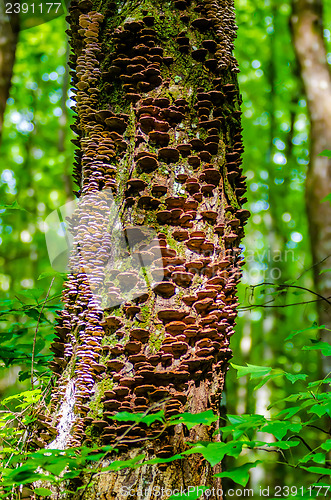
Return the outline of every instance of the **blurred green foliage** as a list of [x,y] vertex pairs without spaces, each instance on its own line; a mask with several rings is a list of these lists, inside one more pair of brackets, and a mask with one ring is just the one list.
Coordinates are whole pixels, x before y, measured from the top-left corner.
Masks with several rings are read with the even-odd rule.
[[[248,179],[248,208],[252,211],[243,245],[246,264],[239,292],[240,304],[236,335],[232,339],[235,365],[263,365],[292,375],[292,377],[270,377],[267,383],[254,390],[255,382],[246,375],[236,380],[233,368],[229,372],[223,401],[230,415],[258,414],[270,418],[269,404],[273,400],[283,400],[293,393],[293,382],[305,389],[303,374],[309,374],[311,380],[318,380],[320,373],[320,353],[316,350],[306,350],[312,331],[318,322],[311,267],[312,263],[305,206],[305,179],[309,156],[309,120],[306,101],[291,41],[289,26],[290,5],[289,1],[263,0],[236,0],[237,22],[239,27],[236,51],[241,70],[239,80],[243,101],[244,168]],[[51,269],[48,259],[44,235],[44,219],[49,213],[72,197],[71,167],[73,160],[69,80],[66,64],[68,55],[64,16],[53,21],[24,31],[20,35],[11,93],[7,105],[1,149],[0,198],[1,297],[0,338],[2,346],[0,356],[0,396],[6,397],[30,388],[31,346],[36,335],[34,374],[42,390],[48,385],[50,373],[47,367],[49,359],[48,346],[53,337],[52,327],[63,281],[58,275],[51,288],[47,304],[43,303],[51,282]],[[250,481],[254,485],[287,485],[304,483],[306,472],[280,466],[275,453],[274,460],[266,469],[260,462],[253,470]],[[325,3],[324,35],[328,50],[328,60],[331,65],[331,4]],[[321,440],[319,430],[307,429],[307,440],[315,444]],[[290,452],[299,461],[300,452],[295,448]],[[287,406],[285,401],[278,406],[279,412]],[[301,332],[292,338],[290,332]],[[47,276],[38,280],[42,273]]]

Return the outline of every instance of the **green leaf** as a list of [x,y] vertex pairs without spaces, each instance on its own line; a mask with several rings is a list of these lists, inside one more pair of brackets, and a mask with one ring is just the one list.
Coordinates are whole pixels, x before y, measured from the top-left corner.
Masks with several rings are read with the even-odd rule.
[[33,467],[29,464],[23,465],[16,469],[2,469],[3,480],[3,484],[5,485],[24,484],[35,481],[39,479],[46,479],[50,480],[52,478],[44,474],[38,473],[36,471],[37,466]]
[[326,157],[331,158],[331,150],[326,149],[324,150],[318,154],[318,156],[322,156]]
[[46,278],[61,277],[59,278],[66,279],[67,277],[67,273],[63,273],[55,271],[49,271],[51,272],[47,272],[41,273],[37,279],[40,280]]
[[268,423],[263,427],[262,427],[261,431],[270,433],[274,435],[278,440],[282,440],[282,439],[287,433],[290,429],[293,432],[298,432],[302,429],[302,425],[298,423],[294,423],[286,421],[278,420],[280,421],[272,421]]
[[329,439],[325,441],[326,442],[321,445],[321,448],[327,451],[328,453],[331,449],[331,439]]
[[321,200],[321,203],[328,201],[329,201],[331,205],[331,193],[329,194]]
[[300,444],[300,441],[296,440],[292,440],[288,441],[279,441],[272,443],[267,443],[265,444],[269,447],[274,447],[278,448],[282,450],[286,450],[297,446]]
[[266,376],[255,386],[253,390],[255,391],[259,389],[269,381],[269,380],[277,378],[283,375],[283,372],[279,373],[275,372],[276,373],[272,373]]
[[45,291],[44,288],[34,288],[32,289],[22,290],[16,293],[18,293],[18,294],[28,298],[33,298],[31,299],[37,300],[40,296],[44,294]]
[[34,489],[34,493],[40,496],[48,496],[52,495],[52,491],[51,490],[47,488],[39,487]]
[[231,425],[225,426],[220,429],[220,431],[222,434],[223,438],[227,437],[229,434],[233,434],[233,438],[236,440],[240,438],[244,434],[251,439],[255,430],[260,428],[266,421],[265,417],[261,415],[255,415],[245,414],[243,415],[228,415],[228,419]]
[[331,272],[331,268],[329,269],[325,269],[321,270],[319,274],[321,275],[325,273]]
[[293,374],[285,372],[285,376],[293,385],[296,381],[300,380],[304,380],[309,376],[306,374]]
[[263,462],[259,460],[256,461],[251,463],[247,463],[239,467],[220,473],[214,475],[214,477],[227,477],[231,479],[242,486],[246,486],[248,482],[250,477],[249,473],[250,469],[256,467],[259,463]]
[[225,455],[233,456],[233,457],[237,458],[241,452],[244,442],[239,442],[232,441],[228,443],[220,442],[199,442],[193,446],[193,448],[182,453],[182,455],[189,455],[194,453],[198,453],[202,454],[205,459],[213,466],[222,461]]
[[310,461],[312,461],[319,464],[325,464],[326,458],[325,453],[319,452],[321,453],[311,453],[299,460],[299,463],[306,463]]
[[164,411],[160,409],[157,413],[145,415],[144,413],[137,413],[133,414],[128,412],[120,412],[108,418],[119,421],[123,421],[139,423],[144,423],[148,426],[157,421],[164,422]]
[[331,476],[331,470],[330,468],[326,468],[320,467],[310,466],[312,467],[301,467],[306,471],[322,475],[327,475]]
[[12,204],[4,204],[6,205],[1,204],[0,206],[0,210],[6,209],[7,210],[19,210],[24,211],[26,212],[27,210],[19,205],[16,199]]
[[173,456],[168,458],[155,458],[144,462],[144,464],[156,464],[167,463],[183,458],[181,454],[177,454]]
[[318,415],[318,417],[321,417],[325,415],[329,415],[331,418],[331,400],[330,402],[326,401],[326,402],[314,404],[307,412],[308,413],[312,413]]
[[258,378],[266,375],[269,374],[272,369],[271,367],[266,367],[248,364],[248,362],[246,367],[237,365],[231,363],[232,367],[237,370],[237,378],[239,378],[243,376],[250,375],[250,379]]
[[214,414],[212,410],[207,411],[195,414],[189,413],[183,413],[179,415],[175,415],[170,418],[171,424],[177,424],[182,423],[186,425],[189,430],[197,425],[202,424],[210,426],[214,422],[218,420],[218,415]]
[[144,459],[145,455],[146,454],[141,454],[136,457],[135,458],[123,461],[115,461],[113,462],[108,466],[102,469],[104,471],[113,470],[111,471],[116,471],[121,470],[128,467],[133,468],[137,468],[135,467],[142,465],[137,463]]
[[199,499],[204,493],[205,491],[209,490],[209,486],[201,486],[195,487],[189,486],[188,488],[183,490],[182,493],[178,488],[178,493],[176,492],[167,499],[170,500],[176,500],[180,499],[195,500]]
[[287,415],[283,418],[289,419],[287,418],[290,418],[303,409],[301,406],[294,406],[296,407],[286,408],[277,414],[277,418],[281,416]]
[[285,338],[285,341],[291,340],[293,337],[301,333],[313,330],[316,330],[325,329],[325,325],[320,326],[315,322],[314,322],[311,327],[306,328],[301,330],[298,330],[291,332],[291,334]]
[[302,350],[321,350],[321,353],[325,356],[331,356],[331,345],[326,342],[319,341],[312,339],[311,338],[311,342],[315,345],[311,346],[303,346]]
[[330,377],[326,377],[326,378],[314,381],[309,383],[307,386],[308,389],[318,386],[321,386],[323,384],[331,384],[331,379]]

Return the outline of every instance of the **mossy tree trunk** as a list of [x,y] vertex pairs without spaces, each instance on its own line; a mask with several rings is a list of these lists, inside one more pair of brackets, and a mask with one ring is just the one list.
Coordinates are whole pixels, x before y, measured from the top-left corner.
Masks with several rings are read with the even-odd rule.
[[[236,30],[232,0],[112,1],[72,0],[69,33],[73,52],[70,58],[76,93],[76,123],[73,128],[78,133],[75,172],[81,201],[86,195],[96,196],[100,190],[113,190],[123,227],[148,226],[156,231],[161,254],[156,263],[152,248],[143,256],[153,263],[153,282],[148,284],[148,291],[119,305],[104,309],[101,302],[107,295],[116,301],[137,278],[131,269],[106,276],[105,263],[113,249],[104,229],[90,227],[86,219],[78,225],[77,232],[94,247],[85,257],[102,283],[102,293],[96,296],[94,285],[87,279],[84,269],[70,274],[63,293],[64,309],[60,314],[57,327],[58,339],[53,345],[55,356],[52,366],[58,378],[49,410],[39,422],[39,426],[58,425],[60,413],[69,434],[62,441],[63,446],[110,444],[128,428],[108,419],[118,411],[144,412],[154,404],[153,412],[163,407],[167,417],[186,410],[195,413],[210,409],[219,412],[225,375],[231,355],[230,338],[234,331],[237,304],[236,291],[242,263],[239,244],[249,212],[243,208],[245,187],[241,166],[242,141],[240,118],[240,98],[237,85],[238,68],[232,53]],[[191,456],[183,461],[100,475],[77,498],[123,499],[127,497],[124,488],[132,488],[130,498],[157,499],[155,488],[176,488],[205,485],[220,488],[219,480],[212,477],[219,467],[212,468],[199,456]],[[214,428],[195,428],[189,433],[179,424],[153,441],[160,428],[139,426],[120,441],[121,458],[132,457],[143,451],[150,457],[168,457],[187,448],[186,441],[211,440]],[[43,431],[33,441],[40,447],[51,438]]]
[[[327,53],[323,33],[323,16],[321,0],[293,0],[291,22],[294,45],[306,93],[311,125],[310,160],[307,173],[306,188],[306,201],[310,236],[314,267],[313,268],[316,290],[325,300],[318,300],[318,309],[320,324],[326,326],[327,330],[322,332],[322,339],[331,343],[331,272],[327,270],[331,269],[331,206],[329,201],[321,201],[331,193],[331,158],[319,155],[324,149],[331,150],[331,74],[327,59]],[[323,357],[323,372],[326,377],[331,371],[331,362],[330,357]]]

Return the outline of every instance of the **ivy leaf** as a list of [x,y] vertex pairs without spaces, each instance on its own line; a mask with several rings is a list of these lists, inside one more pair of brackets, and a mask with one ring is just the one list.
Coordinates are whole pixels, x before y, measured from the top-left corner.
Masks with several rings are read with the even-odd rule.
[[316,341],[318,340],[311,339],[311,342],[315,345],[309,346],[303,346],[302,350],[321,350],[321,353],[325,356],[330,356],[331,354],[331,345],[326,342]]
[[312,413],[317,415],[320,417],[324,416],[322,415],[327,415],[331,416],[331,401],[329,402],[327,401],[323,403],[318,403],[313,405],[307,413]]
[[45,272],[41,273],[37,279],[40,280],[46,278],[61,277],[62,279],[66,279],[67,277],[67,273],[63,273],[55,271],[51,271],[49,272]]
[[151,459],[143,463],[146,464],[155,464],[168,463],[182,458],[182,456],[181,454],[177,454],[173,456],[168,458],[159,458]]
[[17,293],[22,296],[36,300],[45,292],[44,288],[32,288],[34,289],[21,290],[18,292]]
[[259,389],[269,381],[269,380],[274,379],[283,375],[283,372],[279,373],[275,372],[277,373],[272,373],[266,376],[255,386],[253,390],[255,391]]
[[331,439],[329,439],[325,441],[326,442],[321,445],[321,448],[327,451],[328,453],[331,449]]
[[34,489],[33,492],[38,495],[44,497],[52,495],[52,491],[51,490],[47,488],[39,487]]
[[328,201],[330,202],[330,206],[331,204],[331,193],[329,194],[321,200],[321,203]]
[[177,424],[182,423],[186,425],[189,430],[195,426],[200,424],[209,425],[218,420],[218,415],[214,414],[212,410],[207,411],[195,414],[189,413],[190,412],[179,414],[181,415],[175,415],[170,418],[171,424]]
[[302,429],[302,425],[298,423],[294,423],[280,420],[278,421],[273,421],[266,424],[261,430],[261,431],[270,433],[274,435],[278,440],[282,440],[282,439],[287,433],[290,429],[293,432],[298,432]]
[[228,443],[220,442],[203,442],[201,441],[194,445],[193,444],[193,448],[182,453],[182,455],[189,455],[194,453],[198,453],[202,454],[205,459],[213,466],[222,461],[225,455],[232,456],[236,458],[240,455],[244,442],[232,441]]
[[19,205],[16,199],[12,204],[4,204],[6,205],[1,204],[0,206],[0,210],[19,210],[24,211],[26,212],[27,210]]
[[[321,270],[319,274],[321,275],[325,273],[331,272],[331,268],[329,269],[325,269]],[[331,193],[329,196],[331,197]],[[330,200],[331,202],[331,199]]]
[[157,412],[157,413],[145,415],[144,413],[137,413],[133,414],[128,412],[120,412],[110,417],[111,419],[119,421],[125,421],[139,423],[145,423],[149,426],[150,425],[156,421],[160,421],[163,422],[164,420],[164,412],[165,411],[161,410]]
[[286,415],[284,418],[286,419],[290,418],[303,409],[301,406],[294,406],[296,407],[286,408],[278,413],[277,416],[278,417]]
[[255,415],[245,414],[243,415],[228,415],[228,419],[230,422],[232,424],[221,428],[220,431],[224,437],[228,436],[229,434],[233,434],[233,438],[236,440],[240,438],[244,433],[251,439],[254,431],[263,425],[266,421],[265,417],[261,415]]
[[137,463],[144,459],[145,455],[146,454],[140,454],[138,456],[128,460],[122,461],[115,461],[113,462],[108,466],[102,469],[104,471],[113,470],[111,471],[116,471],[121,470],[128,467],[133,468],[135,468],[142,464]]
[[31,483],[38,480],[46,479],[50,480],[51,478],[50,476],[36,472],[36,467],[32,467],[28,464],[23,465],[16,469],[2,469],[3,479],[3,484],[13,486],[13,484],[25,484],[31,482]]
[[284,373],[286,378],[293,384],[297,381],[300,380],[304,380],[309,376],[306,374],[293,374],[285,372]]
[[236,365],[232,363],[231,364],[232,367],[237,370],[237,378],[239,378],[243,376],[250,375],[250,379],[258,378],[269,374],[272,369],[271,367],[265,367],[256,365],[252,365],[247,363],[247,367]]
[[325,464],[326,457],[324,453],[311,453],[299,460],[299,463],[306,463],[310,461],[312,461],[319,464]]
[[169,497],[168,500],[176,500],[180,499],[195,500],[199,499],[203,494],[205,491],[209,490],[209,486],[202,486],[194,487],[190,486],[186,489],[188,490],[184,490],[179,494],[175,494]]
[[322,379],[311,382],[307,385],[307,388],[310,389],[314,387],[319,386],[323,384],[331,384],[331,378],[329,377]]
[[322,156],[326,157],[331,158],[331,150],[326,149],[324,150],[318,154],[318,156]]
[[278,448],[282,450],[286,450],[297,446],[300,444],[300,441],[296,440],[293,440],[289,441],[279,441],[272,443],[267,443],[265,444],[269,447],[274,447]]
[[250,469],[256,467],[259,463],[263,462],[259,460],[256,461],[251,463],[247,463],[241,466],[222,473],[215,474],[214,477],[227,477],[231,479],[235,482],[245,487],[246,486],[248,482],[250,477],[249,472]]
[[327,475],[331,476],[331,469],[327,468],[311,466],[312,467],[301,467],[306,471],[322,475]]
[[290,335],[285,338],[285,341],[291,340],[293,337],[299,334],[307,331],[316,330],[325,329],[325,325],[320,326],[315,322],[314,322],[311,327],[306,328],[301,330],[292,331]]

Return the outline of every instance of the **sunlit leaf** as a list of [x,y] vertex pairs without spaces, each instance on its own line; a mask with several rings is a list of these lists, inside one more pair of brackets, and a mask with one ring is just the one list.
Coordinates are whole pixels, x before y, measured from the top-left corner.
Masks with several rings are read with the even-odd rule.
[[331,158],[331,150],[325,149],[323,151],[318,154],[318,156],[321,156]]
[[267,432],[273,434],[278,440],[282,440],[283,437],[290,431],[298,433],[302,428],[302,425],[298,423],[294,423],[286,421],[278,420],[280,421],[272,421],[268,423],[261,429],[263,432]]
[[251,463],[247,463],[239,467],[220,473],[215,474],[214,477],[227,477],[231,479],[242,486],[246,486],[248,482],[250,477],[249,473],[250,469],[251,469],[255,467],[259,464],[263,462],[259,460],[256,461]]
[[138,413],[120,412],[110,417],[113,420],[119,421],[123,421],[139,423],[144,423],[148,425],[148,426],[157,421],[164,421],[164,412],[165,411],[161,410],[156,413],[150,414],[145,415],[144,413]]
[[285,341],[291,340],[293,337],[299,334],[309,331],[316,330],[325,329],[325,325],[318,326],[316,322],[314,322],[310,327],[299,330],[294,331],[289,335],[285,338]]
[[189,413],[183,413],[179,415],[175,415],[170,418],[172,424],[177,424],[182,423],[186,425],[189,430],[196,425],[203,424],[208,426],[219,419],[218,415],[214,414],[212,410],[207,411],[195,414]]
[[243,376],[250,375],[250,379],[258,378],[266,375],[269,374],[272,369],[271,367],[265,367],[256,365],[252,365],[247,363],[247,367],[243,366],[235,365],[234,363],[230,363],[232,367],[237,370],[237,378],[239,378]]
[[228,455],[237,458],[242,450],[243,444],[242,442],[231,442],[226,443],[222,442],[200,442],[195,445],[189,450],[183,452],[182,455],[189,455],[194,453],[198,453],[202,454],[205,459],[213,466],[222,461],[225,455]]
[[50,489],[42,487],[38,487],[33,490],[35,494],[36,494],[40,496],[45,497],[51,495],[52,495],[52,491]]
[[306,374],[301,374],[303,373],[298,374],[294,374],[288,373],[285,372],[285,376],[293,385],[296,381],[300,380],[304,380],[309,376]]

